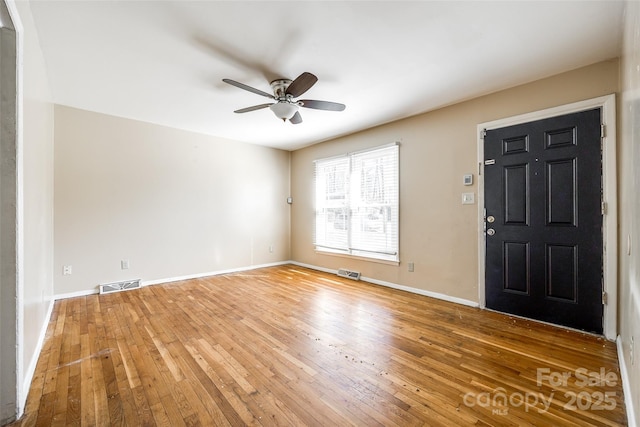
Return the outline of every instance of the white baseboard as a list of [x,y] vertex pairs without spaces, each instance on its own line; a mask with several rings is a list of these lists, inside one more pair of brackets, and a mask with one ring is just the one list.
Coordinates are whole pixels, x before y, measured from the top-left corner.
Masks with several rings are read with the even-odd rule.
[[[404,291],[446,301],[472,307],[479,307],[479,303],[472,301],[435,292],[425,290],[376,279],[361,276],[360,280],[363,281],[374,284]],[[295,265],[328,273],[337,274],[337,270],[328,269],[326,268],[307,264],[294,261],[290,261],[289,263]]]
[[[141,280],[141,286],[149,286],[180,281],[206,277],[234,273],[268,267],[283,265],[293,263],[290,261],[281,261],[279,262],[248,266],[202,273],[158,279],[150,280]],[[54,295],[54,300],[58,300],[83,296],[86,296],[99,293],[98,287],[94,289],[74,292]]]
[[100,291],[97,288],[92,290],[79,291],[61,294],[58,294],[54,295],[54,300],[59,300],[72,298],[91,295],[96,294]]
[[633,404],[633,400],[631,394],[631,388],[629,372],[626,365],[621,337],[618,335],[616,340],[617,348],[617,352],[620,369],[620,372],[622,379],[623,390],[628,424],[629,427],[637,427],[637,421],[635,418],[635,412]]
[[290,261],[283,261],[279,262],[258,265],[254,265],[230,269],[221,270],[210,272],[193,274],[191,275],[180,276],[155,280],[146,281],[142,281],[142,286],[148,286],[179,281],[194,279],[212,276],[235,273],[269,267],[283,265],[291,263]]
[[302,267],[320,271],[331,274],[337,274],[337,270],[331,269],[326,268],[318,266],[302,263],[295,261],[291,261],[288,263]]
[[35,374],[36,367],[42,350],[53,311],[55,300],[51,299],[42,325],[40,331],[34,352],[33,353],[28,366],[25,371],[25,375],[20,393],[18,405],[18,419],[23,415],[27,399],[32,381]]

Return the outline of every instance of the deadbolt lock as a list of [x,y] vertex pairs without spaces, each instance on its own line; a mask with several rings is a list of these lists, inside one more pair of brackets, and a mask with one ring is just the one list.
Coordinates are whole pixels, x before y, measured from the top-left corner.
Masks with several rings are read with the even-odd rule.
[[495,217],[490,215],[490,216],[487,217],[487,222],[489,223],[493,223],[495,221]]

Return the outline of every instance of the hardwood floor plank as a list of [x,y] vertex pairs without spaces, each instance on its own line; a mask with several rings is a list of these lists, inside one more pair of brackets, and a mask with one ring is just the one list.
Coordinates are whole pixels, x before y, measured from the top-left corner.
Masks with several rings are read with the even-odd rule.
[[133,402],[136,408],[137,416],[138,421],[140,426],[155,426],[156,424],[153,414],[145,393],[144,387],[141,385],[132,390],[133,398]]
[[[69,366],[69,377],[67,393],[67,401],[65,419],[67,425],[80,425],[81,419],[81,374],[78,363]],[[79,357],[79,346],[77,346],[78,350],[76,351]]]
[[225,406],[225,408],[221,408],[225,417],[229,418],[229,414],[237,421],[242,420],[242,423],[249,425],[256,425],[256,420],[239,398],[233,390],[232,377],[226,381],[220,376],[228,376],[228,372],[213,359],[208,358],[207,355],[203,355],[196,346],[187,344],[186,348],[203,372],[209,379],[211,384],[213,384],[219,394],[216,400]]
[[[213,421],[214,425],[231,425],[222,409],[218,405],[218,401],[221,401],[218,390],[215,385],[198,364],[182,343],[176,343],[172,347],[172,354],[176,355],[175,359],[185,376],[186,380],[181,381],[181,383],[187,382],[190,388],[183,388],[184,394],[197,396],[196,401],[204,407],[206,412],[200,415],[205,416]],[[214,388],[217,393],[211,393]]]
[[87,333],[81,335],[80,369],[81,403],[80,407],[81,423],[84,425],[93,425],[97,424],[95,416],[94,385],[92,372],[90,346],[89,341],[90,341],[89,332],[90,328],[87,327]]
[[42,399],[38,410],[34,425],[37,427],[46,426],[50,426],[53,414],[53,407],[56,399],[55,392],[51,393],[42,395]]
[[196,341],[199,348],[203,351],[214,361],[229,374],[230,378],[241,387],[244,393],[249,394],[255,393],[257,391],[251,383],[246,379],[249,375],[248,371],[242,367],[240,363],[229,353],[224,348],[218,344],[215,345],[215,349],[207,340],[201,338]]
[[56,373],[56,399],[54,405],[51,426],[66,425],[66,417],[68,400],[69,384],[69,366],[63,366],[58,369]]
[[182,281],[118,293],[80,297],[56,302],[29,393],[24,417],[13,425],[230,426],[244,425],[267,426],[419,426],[505,426],[538,425],[626,426],[624,400],[615,344],[600,337],[347,279],[288,265]]
[[91,372],[92,378],[95,385],[93,388],[94,401],[95,419],[97,425],[110,425],[110,413],[107,395],[106,382],[103,373],[103,368],[102,359],[110,351],[102,345],[105,333],[104,326],[100,309],[100,302],[98,297],[89,297],[87,307],[89,321],[88,330],[89,335]]

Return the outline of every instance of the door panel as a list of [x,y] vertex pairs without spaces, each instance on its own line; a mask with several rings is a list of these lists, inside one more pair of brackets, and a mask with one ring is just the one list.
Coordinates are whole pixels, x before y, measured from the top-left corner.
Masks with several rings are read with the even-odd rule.
[[487,218],[493,217],[493,222],[487,222],[486,249],[485,282],[486,306],[492,309],[598,333],[602,332],[602,296],[603,246],[601,202],[602,196],[602,173],[600,135],[600,109],[586,111],[487,131],[484,142],[485,164],[485,205]]
[[529,196],[529,170],[527,163],[520,165],[515,165],[504,167],[504,176],[505,224],[516,225],[527,225],[529,208],[528,204]]
[[504,288],[506,291],[517,292],[524,294],[529,294],[529,265],[529,242],[504,242],[504,264],[505,268],[504,277]]
[[564,245],[556,245],[548,244],[546,248],[547,273],[546,278],[546,296],[573,303],[577,303],[577,253],[576,246]]
[[575,220],[577,216],[575,199],[576,195],[575,187],[576,169],[576,163],[575,159],[567,159],[550,162],[547,165],[547,200],[546,205],[548,209],[547,222],[548,225],[562,226],[576,226]]

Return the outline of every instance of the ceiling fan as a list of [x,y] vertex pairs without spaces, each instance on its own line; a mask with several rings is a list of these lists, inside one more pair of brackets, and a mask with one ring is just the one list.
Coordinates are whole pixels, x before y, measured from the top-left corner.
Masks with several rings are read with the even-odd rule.
[[284,121],[288,120],[293,124],[298,124],[302,122],[302,118],[298,110],[301,107],[321,110],[334,111],[342,111],[346,108],[344,104],[326,101],[314,100],[294,100],[308,90],[317,82],[318,78],[314,75],[308,72],[304,72],[294,80],[284,79],[277,79],[270,83],[274,95],[230,79],[223,79],[223,82],[262,96],[275,100],[277,102],[261,104],[236,110],[235,113],[244,113],[269,107],[273,111],[276,116]]

